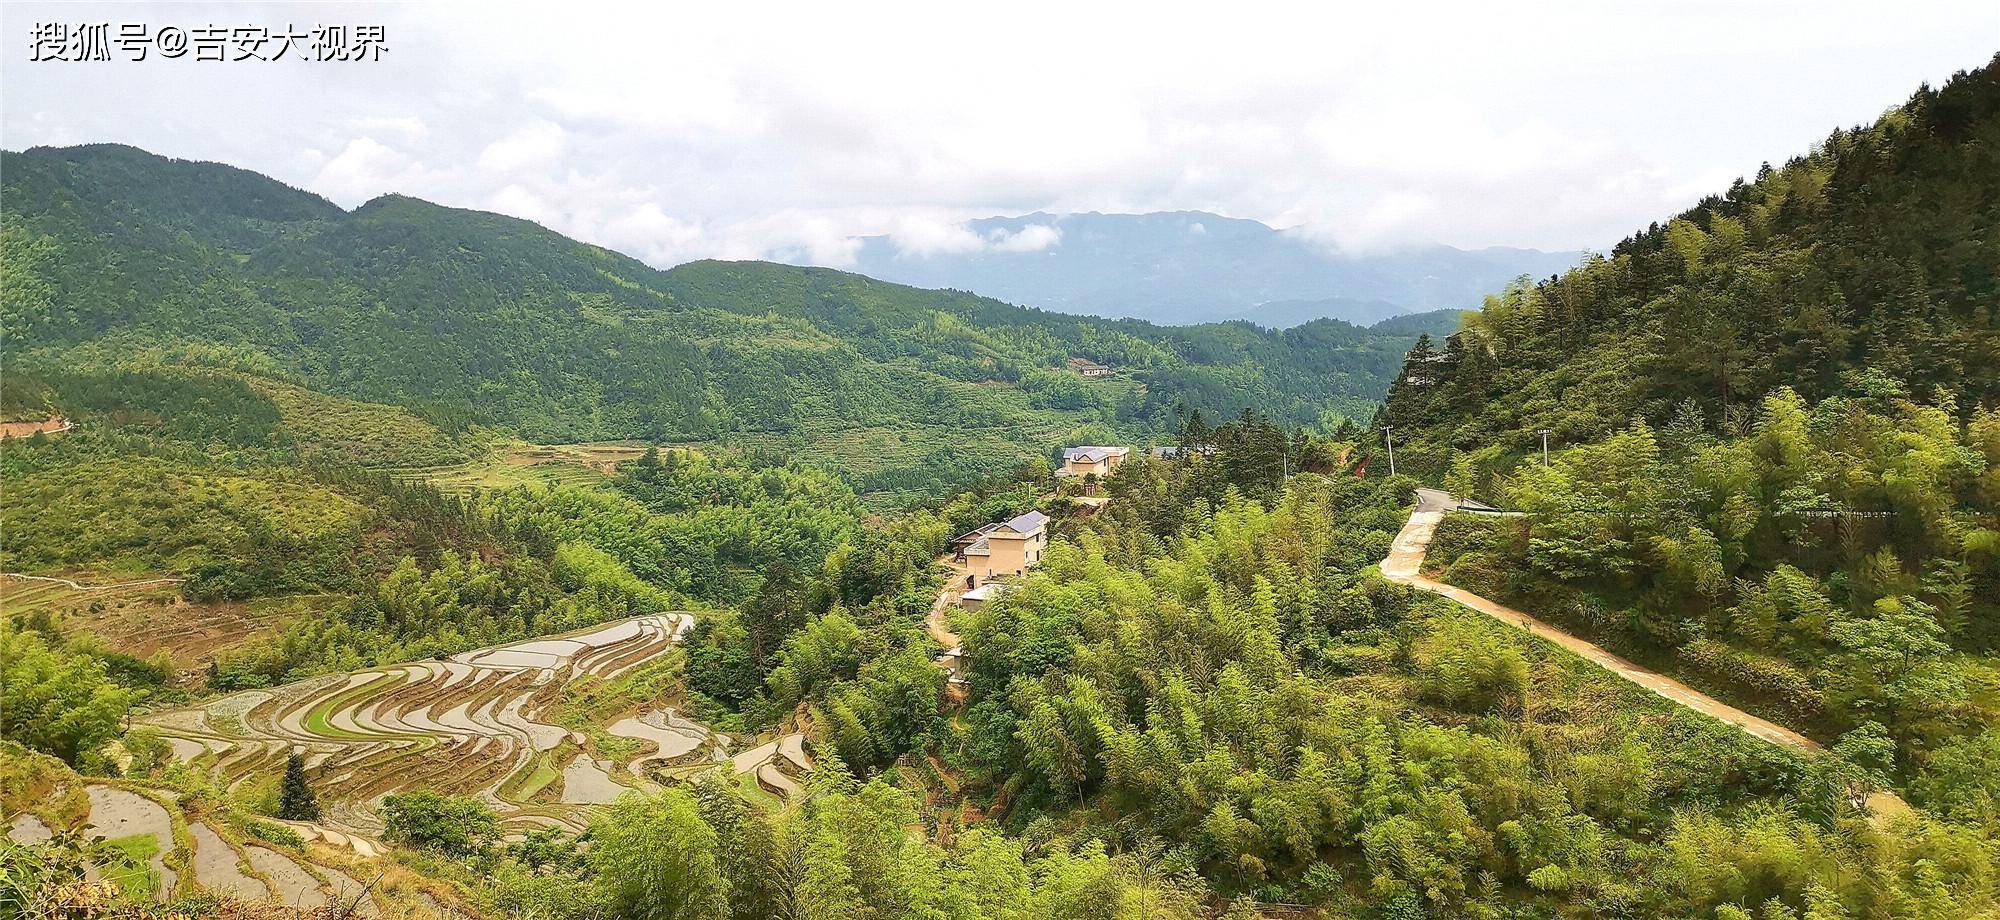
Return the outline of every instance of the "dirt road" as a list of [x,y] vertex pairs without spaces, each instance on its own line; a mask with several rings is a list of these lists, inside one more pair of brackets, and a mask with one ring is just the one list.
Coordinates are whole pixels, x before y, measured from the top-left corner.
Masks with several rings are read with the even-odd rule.
[[15,438],[26,438],[38,434],[54,434],[69,431],[75,427],[73,423],[59,416],[53,416],[46,420],[38,422],[8,422],[0,423],[0,440]]
[[1769,743],[1810,752],[1822,750],[1819,744],[1795,731],[1734,708],[1673,679],[1626,660],[1593,643],[1577,637],[1518,610],[1423,575],[1421,566],[1437,525],[1445,513],[1458,507],[1455,499],[1439,490],[1419,489],[1417,509],[1397,537],[1380,567],[1386,579],[1439,595],[1556,644],[1629,681],[1639,685],[1675,703],[1730,724]]
[[[1671,678],[1638,665],[1523,612],[1421,574],[1426,551],[1442,515],[1459,507],[1456,499],[1441,490],[1418,489],[1418,505],[1379,567],[1386,579],[1446,597],[1462,605],[1561,646],[1620,677],[1645,688],[1677,704],[1732,725],[1761,741],[1810,753],[1824,751],[1823,747],[1800,733],[1732,707]],[[1877,824],[1887,824],[1913,812],[1913,808],[1892,791],[1869,791],[1862,802]]]
[[955,648],[962,644],[962,640],[950,627],[948,612],[966,590],[966,577],[968,570],[965,565],[956,562],[951,554],[944,554],[935,559],[935,564],[948,568],[952,573],[934,601],[925,621],[925,628],[929,635],[947,650]]
[[0,577],[59,584],[77,591],[103,591],[180,583],[186,580],[182,577],[172,576],[114,584],[88,585],[64,578],[32,575],[12,572],[0,572]]

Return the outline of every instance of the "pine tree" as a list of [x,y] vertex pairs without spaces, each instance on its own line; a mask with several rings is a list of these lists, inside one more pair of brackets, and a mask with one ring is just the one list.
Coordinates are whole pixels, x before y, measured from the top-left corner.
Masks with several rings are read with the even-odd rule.
[[288,820],[315,821],[321,817],[321,808],[307,779],[302,755],[295,752],[288,757],[280,793],[278,817]]
[[1180,433],[1180,447],[1185,451],[1197,450],[1212,443],[1212,431],[1204,419],[1199,409],[1195,409],[1189,415]]

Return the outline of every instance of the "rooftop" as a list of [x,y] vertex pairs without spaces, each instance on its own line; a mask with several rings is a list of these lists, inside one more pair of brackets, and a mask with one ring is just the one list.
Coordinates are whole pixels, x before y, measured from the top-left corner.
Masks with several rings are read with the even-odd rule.
[[985,535],[999,528],[1002,524],[996,523],[989,523],[954,539],[953,544],[970,544],[976,542]]
[[1027,534],[1032,533],[1045,527],[1049,520],[1048,516],[1038,511],[1031,511],[1009,520],[1000,525],[1000,528],[1008,529],[1020,534]]
[[1123,447],[1101,446],[1083,446],[1066,449],[1064,455],[1065,460],[1082,460],[1088,462],[1097,462],[1113,456],[1122,456],[1129,453],[1129,448]]
[[965,592],[961,597],[962,601],[967,600],[981,603],[992,600],[1001,594],[1011,589],[1011,586],[1000,583],[990,582],[986,584]]

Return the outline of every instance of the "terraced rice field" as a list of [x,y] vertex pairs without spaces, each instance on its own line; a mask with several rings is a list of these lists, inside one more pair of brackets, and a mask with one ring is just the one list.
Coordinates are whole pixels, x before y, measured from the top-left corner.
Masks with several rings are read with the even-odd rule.
[[244,691],[199,706],[156,713],[141,719],[168,740],[175,757],[208,772],[226,787],[279,773],[293,750],[303,754],[333,833],[349,832],[358,851],[383,827],[378,809],[384,796],[416,787],[479,797],[495,809],[512,832],[553,824],[579,830],[587,821],[586,808],[612,801],[628,788],[648,786],[654,776],[703,770],[734,762],[777,795],[798,789],[794,778],[811,768],[800,737],[789,736],[753,762],[728,759],[729,739],[666,708],[625,718],[605,728],[607,734],[641,741],[647,752],[621,763],[595,754],[586,735],[557,724],[556,712],[571,682],[588,677],[611,680],[670,648],[694,626],[691,615],[674,613],[623,620],[568,635],[541,638],[432,660],[308,680],[272,689]]
[[204,823],[194,823],[188,828],[195,847],[193,861],[194,871],[203,886],[221,896],[244,901],[263,901],[271,895],[270,887],[260,879],[241,870],[239,854],[215,831]]
[[[302,752],[326,815],[323,823],[283,822],[307,841],[306,848],[268,843],[211,801],[183,802],[176,793],[141,783],[59,780],[51,790],[0,797],[0,832],[22,844],[49,839],[53,827],[78,828],[105,839],[130,859],[102,864],[92,875],[136,898],[164,899],[204,890],[224,897],[304,908],[351,904],[364,918],[439,903],[420,891],[369,888],[395,865],[379,861],[380,801],[391,793],[420,788],[479,797],[496,809],[510,834],[550,826],[581,830],[595,809],[632,789],[717,769],[733,771],[745,796],[779,798],[798,795],[813,764],[802,733],[764,739],[731,757],[734,741],[669,708],[646,709],[579,732],[555,723],[570,686],[579,679],[613,680],[669,649],[692,629],[692,616],[678,613],[641,617],[434,660],[322,677],[276,688],[241,692],[196,706],[156,712],[136,720],[157,729],[175,757],[230,788],[279,775],[290,752]],[[596,751],[590,737],[632,739],[613,759]]]
[[[380,906],[364,885],[338,867],[226,836],[206,821],[186,818],[170,795],[145,794],[123,787],[95,782],[82,788],[90,803],[84,834],[103,838],[125,858],[92,868],[90,878],[113,884],[131,898],[161,900],[198,888],[235,900],[315,907],[334,899],[353,906],[358,917],[380,916]],[[25,811],[12,816],[5,834],[17,843],[31,844],[49,839],[52,831],[39,815]],[[189,869],[190,879],[173,866]]]
[[92,785],[86,789],[90,802],[90,822],[86,829],[87,833],[105,838],[140,864],[121,868],[113,874],[121,887],[134,894],[166,895],[176,886],[177,874],[165,864],[164,855],[174,849],[173,821],[167,809],[150,799],[130,791],[106,785]]
[[31,577],[0,574],[0,608],[20,617],[44,610],[57,614],[64,627],[88,632],[103,640],[110,649],[145,659],[164,649],[171,652],[179,668],[194,671],[227,649],[279,631],[286,624],[337,600],[328,594],[259,599],[248,603],[189,603],[180,596],[180,578],[141,575],[77,574],[62,578]]

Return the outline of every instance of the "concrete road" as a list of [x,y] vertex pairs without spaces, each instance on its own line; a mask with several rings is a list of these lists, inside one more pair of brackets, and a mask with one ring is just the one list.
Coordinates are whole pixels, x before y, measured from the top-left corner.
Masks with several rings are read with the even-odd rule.
[[1595,644],[1546,623],[1526,613],[1421,574],[1422,563],[1439,520],[1459,503],[1447,493],[1432,489],[1418,489],[1418,505],[1379,567],[1386,579],[1448,598],[1462,605],[1554,643],[1631,682],[1639,685],[1677,704],[1725,722],[1767,742],[1804,751],[1820,751],[1822,746],[1800,733],[1732,707],[1671,678],[1633,663]]

